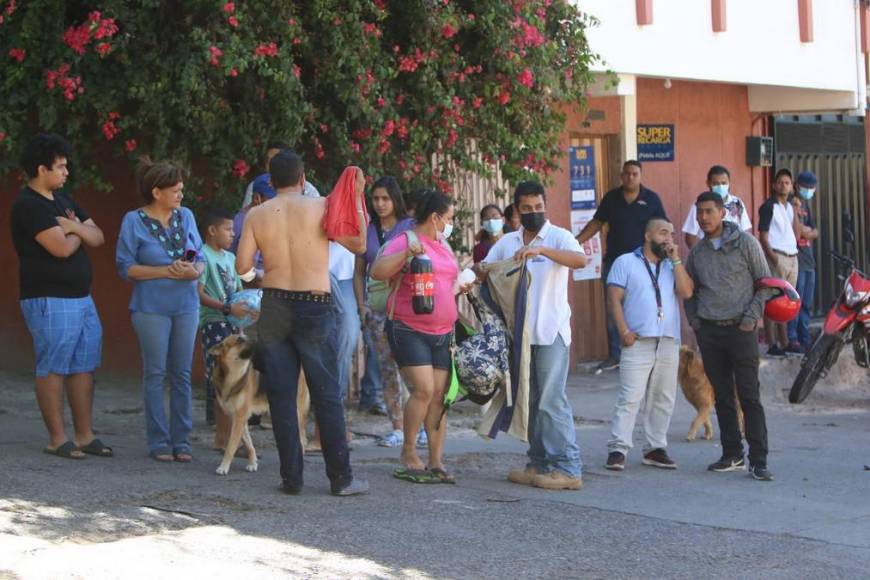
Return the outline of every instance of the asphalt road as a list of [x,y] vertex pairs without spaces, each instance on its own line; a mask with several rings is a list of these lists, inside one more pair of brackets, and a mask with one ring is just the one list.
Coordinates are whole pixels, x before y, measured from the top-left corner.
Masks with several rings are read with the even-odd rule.
[[[524,445],[505,436],[488,443],[471,432],[476,409],[468,406],[452,418],[447,461],[458,477],[458,485],[414,485],[391,478],[397,451],[377,448],[367,434],[386,430],[386,421],[352,414],[353,428],[359,434],[352,455],[356,474],[371,481],[371,494],[352,498],[331,498],[320,457],[307,459],[305,491],[295,498],[277,493],[277,459],[269,431],[254,433],[261,453],[260,472],[248,474],[239,459],[225,478],[213,474],[220,457],[209,449],[208,431],[198,424],[193,464],[157,464],[145,456],[140,394],[134,383],[101,380],[95,413],[101,438],[115,447],[116,458],[68,461],[41,454],[45,436],[27,374],[0,372],[0,578],[309,577],[395,578],[400,577],[475,578],[867,578],[870,574],[870,473],[863,466],[870,463],[870,384],[864,371],[834,376],[801,408],[788,407],[781,395],[794,363],[769,362],[763,376],[771,444],[770,465],[778,479],[770,483],[754,482],[743,473],[711,474],[703,468],[720,455],[717,443],[681,441],[694,412],[680,396],[672,427],[670,451],[681,467],[672,473],[643,466],[635,449],[623,474],[602,470],[616,375],[574,375],[569,388],[585,463],[583,491],[553,492],[514,485],[504,480],[507,469],[523,464]],[[199,401],[195,417],[203,416]]]

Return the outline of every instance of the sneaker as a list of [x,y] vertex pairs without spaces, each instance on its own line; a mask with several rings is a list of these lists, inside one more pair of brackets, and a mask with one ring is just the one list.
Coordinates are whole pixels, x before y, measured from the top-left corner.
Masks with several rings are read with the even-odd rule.
[[582,487],[582,479],[578,477],[573,477],[559,470],[555,470],[545,474],[536,475],[532,481],[532,485],[539,488],[551,490],[580,490]]
[[770,471],[768,470],[766,466],[757,465],[750,468],[750,474],[755,480],[764,481],[772,481],[774,478]]
[[516,469],[510,470],[507,477],[508,481],[522,485],[533,485],[533,481],[536,476],[540,475],[540,472],[534,468],[525,468],[521,469]]
[[401,446],[404,442],[404,433],[400,430],[394,430],[389,433],[378,440],[377,445],[383,447],[387,447],[392,448]]
[[781,358],[785,356],[786,352],[776,344],[774,344],[767,350],[766,356],[772,358]]
[[288,482],[284,481],[279,489],[284,493],[290,495],[299,495],[302,491],[303,488],[301,484],[297,485],[292,484]]
[[605,469],[616,471],[623,471],[625,468],[625,455],[620,452],[610,452],[608,456],[607,461],[605,465]]
[[804,349],[799,343],[793,342],[788,345],[784,352],[786,356],[791,357],[802,357],[805,353]]
[[644,454],[642,462],[645,465],[666,469],[676,469],[677,465],[668,455],[665,449],[661,448],[657,449],[654,449]]
[[720,460],[708,466],[708,471],[721,472],[726,472],[742,470],[746,469],[746,464],[743,457],[723,457]]
[[376,416],[387,416],[388,412],[385,404],[383,403],[376,403],[367,409],[366,412],[371,415]]
[[428,446],[428,437],[425,430],[422,426],[418,433],[416,440],[416,447],[419,449],[426,449]]
[[615,359],[609,358],[599,364],[596,370],[596,374],[607,371],[615,370],[619,368],[619,361]]
[[337,489],[335,488],[331,489],[331,494],[335,496],[348,496],[364,494],[368,493],[369,489],[369,485],[367,481],[355,477],[347,486]]

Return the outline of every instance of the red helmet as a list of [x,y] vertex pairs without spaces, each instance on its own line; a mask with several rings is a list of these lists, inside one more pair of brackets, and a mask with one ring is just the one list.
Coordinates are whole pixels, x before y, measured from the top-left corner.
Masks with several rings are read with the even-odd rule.
[[777,290],[776,294],[766,302],[764,314],[765,317],[777,323],[786,323],[792,320],[798,315],[801,305],[801,300],[797,291],[787,281],[777,278],[767,277],[756,280],[755,289],[767,288]]

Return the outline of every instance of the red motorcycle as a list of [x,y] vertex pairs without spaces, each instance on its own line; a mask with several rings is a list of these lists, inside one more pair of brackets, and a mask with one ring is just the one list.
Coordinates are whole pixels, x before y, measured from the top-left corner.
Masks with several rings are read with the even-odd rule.
[[800,403],[806,399],[820,378],[824,378],[837,361],[843,347],[848,343],[852,343],[856,363],[863,368],[870,368],[870,352],[868,352],[868,338],[870,338],[870,279],[856,267],[854,261],[831,251],[832,258],[849,269],[849,274],[845,279],[843,291],[827,314],[822,332],[802,361],[802,367],[794,382],[789,395],[789,402]]

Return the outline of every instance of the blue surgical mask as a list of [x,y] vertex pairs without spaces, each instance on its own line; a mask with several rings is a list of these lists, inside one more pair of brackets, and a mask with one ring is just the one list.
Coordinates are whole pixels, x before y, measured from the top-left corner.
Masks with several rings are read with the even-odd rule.
[[502,231],[504,223],[503,219],[499,218],[494,218],[483,221],[483,227],[485,231],[492,235],[496,235]]
[[711,187],[711,191],[720,195],[723,199],[728,196],[729,192],[729,184],[716,184]]
[[815,188],[811,188],[799,187],[799,196],[805,200],[811,200],[813,197],[815,192]]
[[445,240],[448,239],[452,235],[454,227],[452,223],[446,223],[442,235]]

